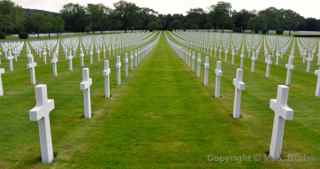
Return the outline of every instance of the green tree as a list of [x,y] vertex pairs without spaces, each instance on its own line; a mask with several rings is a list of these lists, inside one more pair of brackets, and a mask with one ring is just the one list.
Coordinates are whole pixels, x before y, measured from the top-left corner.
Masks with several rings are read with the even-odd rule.
[[88,23],[87,21],[88,21],[85,8],[82,6],[78,4],[69,3],[65,5],[64,5],[63,9],[60,12],[64,21],[65,25],[64,26],[66,31],[79,32],[84,32],[86,27],[87,27]]
[[24,27],[24,23],[23,25],[25,19],[23,11],[24,10],[20,7],[15,5],[12,1],[8,0],[0,0],[0,30],[1,32],[10,33],[14,33],[18,32],[23,31]]
[[90,30],[97,31],[102,31],[106,29],[106,27],[108,20],[107,16],[111,13],[111,9],[109,8],[108,8],[102,4],[88,4],[87,8],[86,8],[88,16],[89,22],[88,20],[89,24]]
[[140,8],[133,3],[131,3],[124,1],[120,1],[116,3],[115,2],[114,7],[115,7],[113,19],[116,19],[121,21],[121,29],[124,30],[131,30],[135,29],[141,25],[142,25],[141,19],[139,17]]
[[238,12],[236,11],[233,12],[232,18],[234,26],[234,31],[238,32],[242,32],[247,29],[248,29],[248,27],[250,19],[256,16],[253,12],[250,12],[246,10],[242,10]]
[[232,28],[232,24],[231,13],[232,7],[230,3],[219,1],[216,5],[212,5],[209,14],[212,25],[217,29],[230,29]]
[[187,12],[186,19],[186,28],[191,29],[203,29],[207,27],[208,19],[208,17],[204,10],[201,8],[193,8],[195,9],[191,9]]

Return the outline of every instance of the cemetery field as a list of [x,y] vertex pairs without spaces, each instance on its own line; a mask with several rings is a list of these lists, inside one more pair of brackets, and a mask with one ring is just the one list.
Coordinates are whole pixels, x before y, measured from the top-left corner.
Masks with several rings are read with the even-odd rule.
[[[294,119],[286,123],[282,155],[282,160],[273,161],[268,158],[268,154],[273,124],[274,113],[269,107],[269,100],[276,97],[277,85],[285,83],[286,70],[281,66],[272,65],[271,75],[268,79],[264,77],[265,67],[263,61],[257,61],[256,72],[250,72],[250,59],[245,60],[243,69],[246,88],[242,95],[241,106],[241,119],[232,119],[234,88],[232,83],[236,70],[239,66],[240,61],[238,55],[234,65],[222,60],[223,75],[221,81],[221,98],[213,98],[214,86],[216,57],[210,57],[209,85],[205,87],[202,83],[203,77],[203,69],[199,79],[170,46],[166,38],[175,36],[168,32],[161,32],[159,41],[149,55],[144,58],[139,67],[131,71],[127,80],[122,75],[123,84],[117,87],[115,75],[111,75],[112,99],[104,99],[104,78],[102,74],[103,64],[98,62],[88,65],[93,82],[91,90],[92,98],[92,120],[86,120],[83,116],[83,107],[82,93],[78,87],[81,80],[81,70],[78,59],[74,61],[75,66],[72,72],[68,71],[68,64],[64,61],[59,62],[59,76],[53,78],[51,74],[50,65],[38,64],[37,69],[37,80],[39,84],[44,83],[48,85],[48,97],[55,100],[55,109],[50,113],[51,123],[53,148],[55,156],[54,162],[50,165],[41,163],[38,129],[37,123],[29,121],[29,111],[35,104],[34,87],[30,83],[29,73],[26,69],[26,57],[16,63],[14,72],[9,72],[3,75],[5,96],[0,97],[0,169],[14,168],[29,169],[85,169],[89,168],[96,169],[163,169],[232,168],[303,169],[301,168],[315,169],[320,168],[320,101],[314,94],[317,77],[312,73],[306,73],[303,66],[298,66],[293,72],[292,84],[289,91],[288,104],[294,111]],[[110,57],[111,73],[115,71],[115,59]],[[8,67],[7,63],[3,63],[4,67]],[[27,55],[24,50],[21,55]],[[40,58],[34,59],[40,63]],[[312,71],[318,68],[314,65]]]

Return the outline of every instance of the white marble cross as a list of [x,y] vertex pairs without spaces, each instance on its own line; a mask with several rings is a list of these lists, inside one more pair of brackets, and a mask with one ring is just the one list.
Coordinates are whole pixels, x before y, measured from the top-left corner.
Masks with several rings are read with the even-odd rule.
[[47,64],[47,49],[45,47],[43,50],[43,54],[42,57],[43,55],[43,60],[44,64]]
[[196,66],[195,62],[196,60],[196,58],[195,53],[194,53],[191,58],[191,65],[192,71],[195,71],[196,67],[195,69]]
[[234,102],[233,109],[233,118],[240,118],[240,114],[241,98],[241,94],[244,89],[245,91],[245,83],[243,81],[243,70],[240,68],[238,68],[236,73],[236,77],[237,78],[233,79],[233,84],[235,88]]
[[315,96],[320,97],[320,69],[319,69],[315,71],[315,75],[317,76],[317,80],[316,87]]
[[80,64],[82,68],[84,65],[84,53],[82,48],[80,48]]
[[288,64],[285,65],[287,70],[286,79],[286,83],[284,84],[289,85],[291,84],[291,79],[292,71],[294,68],[293,61],[294,57],[292,55],[289,57]]
[[313,59],[312,56],[312,52],[309,52],[307,57],[306,58],[307,63],[306,68],[306,72],[309,73],[311,69],[311,64]]
[[231,58],[231,64],[234,65],[235,61],[235,49],[232,49]]
[[100,56],[101,58],[100,54],[101,55],[100,53],[100,49],[98,48],[96,52],[97,56],[97,61],[100,62]]
[[276,65],[279,65],[279,62],[280,54],[277,50],[275,53],[276,59]]
[[289,89],[287,86],[283,85],[279,85],[277,91],[277,99],[271,99],[270,102],[270,107],[274,112],[275,113],[273,125],[272,135],[269,153],[269,157],[274,160],[279,160],[281,155],[283,140],[285,124],[286,119],[287,120],[292,120],[293,118],[293,110],[289,107],[287,106],[288,94]]
[[71,52],[70,52],[67,58],[68,62],[69,71],[73,71],[73,57]]
[[222,70],[222,65],[221,61],[217,61],[216,65],[215,74],[216,75],[215,80],[215,90],[214,95],[216,98],[221,97],[221,78],[223,73]]
[[133,70],[134,68],[134,56],[133,52],[131,52],[130,59],[130,69]]
[[308,54],[307,49],[303,49],[302,51],[301,49],[301,55],[303,65],[304,64],[307,56]]
[[228,52],[229,54],[228,49],[225,49],[224,56],[224,61],[227,62],[228,58]]
[[80,84],[80,88],[83,92],[83,100],[84,112],[84,116],[86,119],[90,119],[92,115],[91,106],[91,93],[90,89],[92,84],[92,80],[89,75],[89,68],[83,68],[82,73],[82,82]]
[[240,68],[243,69],[244,65],[244,54],[242,52],[240,55]]
[[51,60],[52,69],[52,73],[54,77],[57,77],[58,76],[57,65],[58,60],[57,56],[54,55]]
[[137,53],[136,62],[136,66],[137,68],[140,63],[141,59],[141,56],[142,52],[141,54],[140,49],[137,49]]
[[188,56],[186,62],[189,67],[191,64],[192,50],[190,49],[188,49]]
[[317,62],[318,67],[320,64],[320,45],[318,48],[317,59],[318,57]]
[[2,74],[6,73],[5,72],[5,69],[4,68],[0,68],[0,96],[3,96],[4,94],[3,84],[2,79]]
[[28,58],[28,62],[27,67],[29,69],[30,73],[31,84],[35,85],[36,83],[36,79],[35,68],[37,65],[37,64],[34,60],[32,54],[30,53],[27,58]]
[[210,65],[209,62],[209,56],[206,56],[204,66],[204,77],[203,82],[204,86],[208,86],[209,72]]
[[116,75],[117,85],[121,85],[121,57],[118,55],[116,58],[116,66],[115,64],[116,71]]
[[202,62],[201,58],[201,54],[199,52],[197,59],[196,72],[196,76],[199,78],[201,75],[201,62]]
[[127,52],[125,55],[125,78],[128,79],[129,75],[129,60]]
[[270,76],[271,67],[272,63],[271,56],[270,55],[266,58],[265,62],[266,66],[265,74],[265,78],[269,78]]
[[251,72],[255,72],[255,67],[256,61],[257,59],[256,54],[253,50],[251,60]]
[[135,58],[134,56],[135,61],[134,64],[135,62],[134,66],[135,68],[138,67],[138,58],[139,60],[138,56],[139,58],[138,49],[136,49],[135,54]]
[[218,59],[221,60],[222,55],[222,51],[221,46],[218,50]]
[[105,98],[110,98],[111,94],[110,89],[110,76],[111,70],[109,66],[109,60],[104,60],[104,68],[103,72],[104,78],[104,92]]
[[9,54],[7,58],[9,62],[9,71],[12,72],[14,71],[14,67],[13,60],[14,58],[11,52],[8,52]]
[[93,58],[94,54],[93,47],[92,48],[89,53],[91,54],[89,54],[90,64],[93,64]]
[[41,155],[42,162],[48,164],[53,162],[54,158],[54,157],[51,134],[50,119],[50,112],[54,109],[55,105],[54,104],[54,100],[50,99],[48,99],[47,94],[47,86],[45,85],[38,85],[35,87],[36,93],[35,91],[36,97],[36,106],[32,109],[30,110],[29,115],[31,121],[36,121],[38,122],[39,132],[40,141]]

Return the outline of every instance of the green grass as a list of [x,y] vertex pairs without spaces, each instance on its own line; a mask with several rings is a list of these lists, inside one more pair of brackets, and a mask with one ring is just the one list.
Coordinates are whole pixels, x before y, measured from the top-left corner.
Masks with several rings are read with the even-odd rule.
[[[313,96],[316,77],[303,72],[302,68],[294,71],[293,78],[293,84],[290,88],[289,104],[295,111],[294,120],[287,123],[286,128],[283,153],[285,159],[290,154],[306,155],[316,159],[307,161],[275,161],[263,160],[268,149],[270,141],[273,118],[273,113],[268,107],[269,99],[275,97],[277,84],[282,84],[285,79],[285,72],[282,67],[272,66],[272,72],[270,80],[264,78],[264,64],[257,63],[257,73],[249,73],[250,63],[247,59],[245,63],[244,79],[247,85],[247,89],[242,96],[242,118],[234,121],[231,116],[232,109],[234,88],[231,83],[237,66],[227,63],[223,64],[222,93],[224,97],[217,99],[212,99],[215,59],[211,58],[211,65],[210,84],[208,88],[202,86],[202,79],[197,79],[187,66],[178,58],[162,36],[161,40],[153,51],[134,72],[130,72],[130,77],[126,83],[120,87],[116,86],[113,75],[112,88],[113,100],[104,100],[103,92],[102,62],[90,66],[90,71],[94,82],[92,87],[93,119],[89,121],[84,119],[82,115],[82,94],[79,88],[79,84],[81,80],[81,70],[77,59],[74,72],[69,72],[67,68],[67,62],[60,58],[58,79],[52,78],[49,65],[40,64],[37,68],[37,77],[40,82],[48,84],[48,91],[49,97],[55,99],[56,108],[51,114],[51,118],[53,142],[56,159],[52,165],[43,165],[40,161],[40,155],[37,124],[29,121],[28,116],[28,110],[34,106],[33,88],[30,84],[28,72],[25,67],[25,59],[18,61],[15,72],[4,75],[5,96],[0,98],[0,168],[20,168],[85,169],[89,168],[96,169],[158,169],[179,168],[183,169],[214,168],[294,168],[298,169],[302,168],[315,169],[320,168],[320,129],[319,100]],[[258,160],[238,160],[229,158],[242,156],[258,157]],[[221,157],[231,161],[221,162],[208,160],[208,157]]]

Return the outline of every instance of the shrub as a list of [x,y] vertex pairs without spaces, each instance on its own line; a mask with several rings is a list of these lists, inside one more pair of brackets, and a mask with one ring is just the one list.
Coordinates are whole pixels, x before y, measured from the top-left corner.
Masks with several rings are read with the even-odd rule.
[[26,39],[30,36],[25,32],[21,32],[20,34],[19,32],[19,38],[22,39]]
[[278,35],[282,35],[284,32],[284,30],[279,29],[277,30],[276,31],[277,36]]
[[0,32],[0,39],[5,39],[6,38],[6,34],[4,32]]

